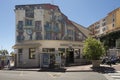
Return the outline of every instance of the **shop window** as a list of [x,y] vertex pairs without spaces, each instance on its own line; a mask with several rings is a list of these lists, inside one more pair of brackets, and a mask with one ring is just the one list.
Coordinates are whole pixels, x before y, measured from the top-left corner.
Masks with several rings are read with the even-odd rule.
[[80,49],[75,49],[74,53],[74,57],[75,59],[79,59],[80,57]]
[[35,59],[35,48],[29,48],[29,59]]

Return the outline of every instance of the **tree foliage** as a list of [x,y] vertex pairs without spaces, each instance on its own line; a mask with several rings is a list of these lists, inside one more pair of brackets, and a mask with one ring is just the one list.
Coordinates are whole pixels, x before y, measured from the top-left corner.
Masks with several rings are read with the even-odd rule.
[[9,54],[7,50],[0,50],[0,54],[4,55]]
[[85,42],[83,51],[84,55],[85,56],[89,59],[94,60],[99,60],[101,56],[103,56],[105,53],[105,49],[101,42],[95,39],[90,37],[91,38],[86,39]]
[[109,33],[106,35],[100,37],[100,39],[103,43],[105,47],[106,45],[109,49],[110,48],[116,47],[116,39],[119,39],[120,37],[120,31],[115,31],[110,33]]

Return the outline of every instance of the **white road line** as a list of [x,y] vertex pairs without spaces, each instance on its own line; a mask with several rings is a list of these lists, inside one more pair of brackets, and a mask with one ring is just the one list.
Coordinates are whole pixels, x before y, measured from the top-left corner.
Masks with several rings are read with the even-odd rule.
[[23,71],[20,71],[20,72],[19,76],[23,76]]
[[48,72],[46,73],[52,77],[52,78],[56,78],[61,76],[62,73],[52,73]]

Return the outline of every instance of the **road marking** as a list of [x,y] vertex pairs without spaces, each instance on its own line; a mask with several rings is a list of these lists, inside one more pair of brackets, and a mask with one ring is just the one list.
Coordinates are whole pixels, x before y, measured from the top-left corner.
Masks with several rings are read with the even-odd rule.
[[23,71],[20,71],[20,72],[19,76],[23,76]]
[[56,78],[60,77],[62,73],[57,73],[59,72],[55,73],[52,73],[48,72],[46,73],[52,77],[52,78]]

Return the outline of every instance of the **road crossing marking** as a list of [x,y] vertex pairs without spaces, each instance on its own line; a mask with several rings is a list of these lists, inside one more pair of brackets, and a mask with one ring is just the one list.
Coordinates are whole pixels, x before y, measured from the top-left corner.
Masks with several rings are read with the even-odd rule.
[[120,80],[120,71],[116,71],[116,73],[109,73],[107,74],[115,80]]

